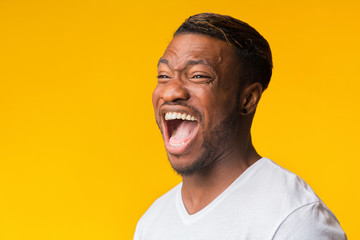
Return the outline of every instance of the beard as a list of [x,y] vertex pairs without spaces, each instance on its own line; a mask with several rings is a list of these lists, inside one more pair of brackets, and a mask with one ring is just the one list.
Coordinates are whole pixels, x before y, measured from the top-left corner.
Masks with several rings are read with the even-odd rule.
[[184,176],[189,176],[197,172],[205,167],[210,165],[224,153],[219,151],[219,149],[226,149],[226,145],[228,144],[231,139],[231,136],[237,131],[239,119],[239,102],[237,101],[233,110],[229,113],[227,117],[218,124],[208,135],[204,136],[203,143],[201,147],[203,153],[190,165],[183,167],[174,166],[171,161],[168,153],[168,158],[170,163],[172,167],[179,175]]

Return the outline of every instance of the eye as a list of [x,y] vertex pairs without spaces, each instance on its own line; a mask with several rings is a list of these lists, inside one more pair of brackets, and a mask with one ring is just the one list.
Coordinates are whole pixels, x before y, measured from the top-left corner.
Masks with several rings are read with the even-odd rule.
[[201,75],[196,75],[192,77],[196,79],[199,78],[211,78],[209,76]]
[[158,75],[157,77],[158,79],[162,79],[171,78],[169,76],[165,75]]
[[191,82],[192,81],[198,83],[211,83],[215,80],[214,79],[212,76],[204,74],[195,74],[190,77]]
[[158,83],[162,84],[168,82],[170,79],[172,77],[168,74],[160,73],[157,75]]

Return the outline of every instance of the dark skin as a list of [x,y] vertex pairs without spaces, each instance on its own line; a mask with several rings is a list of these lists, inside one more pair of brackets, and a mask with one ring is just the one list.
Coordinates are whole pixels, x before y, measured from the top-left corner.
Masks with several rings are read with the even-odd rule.
[[[153,93],[153,103],[156,120],[164,136],[166,126],[164,116],[168,112],[178,112],[190,114],[196,118],[198,123],[198,129],[189,144],[179,149],[167,147],[168,156],[174,170],[182,170],[190,167],[201,161],[200,165],[190,174],[183,174],[182,199],[189,214],[193,214],[204,208],[218,196],[251,165],[261,158],[254,148],[251,139],[250,129],[255,110],[262,93],[261,83],[248,84],[241,80],[241,64],[236,57],[233,47],[223,41],[205,35],[193,34],[181,34],[174,37],[159,62],[158,69],[158,83]],[[227,119],[236,118],[233,124],[228,124]],[[245,108],[247,113],[242,112]]]

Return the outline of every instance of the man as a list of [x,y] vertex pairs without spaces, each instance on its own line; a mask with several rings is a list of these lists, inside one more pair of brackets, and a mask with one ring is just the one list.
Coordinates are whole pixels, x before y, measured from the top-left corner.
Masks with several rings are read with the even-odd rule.
[[153,93],[153,104],[157,123],[162,133],[169,160],[174,170],[182,176],[183,182],[155,201],[137,224],[134,240],[221,239],[294,239],[298,240],[333,239],[339,240],[347,239],[336,218],[305,182],[294,174],[282,168],[267,158],[262,158],[256,151],[252,144],[250,130],[254,114],[262,93],[268,86],[272,72],[272,60],[270,48],[266,40],[254,29],[247,24],[232,17],[208,13],[203,13],[191,17],[184,22],[175,33],[173,39],[158,62],[158,83]]

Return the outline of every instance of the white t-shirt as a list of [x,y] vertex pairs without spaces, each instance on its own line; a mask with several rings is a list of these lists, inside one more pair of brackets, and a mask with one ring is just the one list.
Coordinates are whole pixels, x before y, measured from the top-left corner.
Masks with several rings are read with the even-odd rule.
[[325,205],[305,182],[297,176],[266,158],[262,158],[252,165],[221,194],[207,206],[193,215],[189,215],[183,203],[181,193],[181,183],[155,201],[138,222],[133,240],[247,240],[329,240],[345,240],[346,236],[334,215]]

